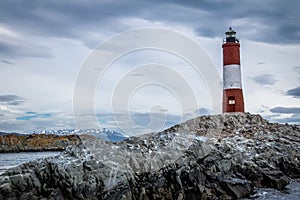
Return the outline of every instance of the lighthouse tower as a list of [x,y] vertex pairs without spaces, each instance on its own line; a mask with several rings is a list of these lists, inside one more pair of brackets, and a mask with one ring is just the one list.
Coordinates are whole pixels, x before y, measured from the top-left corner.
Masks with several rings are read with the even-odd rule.
[[240,59],[240,49],[239,51],[240,46],[239,41],[236,37],[236,32],[230,27],[228,31],[225,33],[226,37],[222,46],[223,50],[223,113],[230,112],[244,112],[244,101],[243,96],[241,76]]

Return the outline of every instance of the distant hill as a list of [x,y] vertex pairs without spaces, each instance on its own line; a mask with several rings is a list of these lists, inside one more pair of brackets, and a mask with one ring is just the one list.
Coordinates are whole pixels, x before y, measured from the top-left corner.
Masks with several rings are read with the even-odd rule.
[[0,153],[9,152],[13,152],[36,151],[60,151],[65,150],[67,146],[72,145],[80,144],[80,140],[79,136],[73,135],[64,135],[44,134],[4,134],[0,135]]
[[1,132],[0,133],[0,137],[2,135],[6,135],[11,134],[20,135],[20,133],[16,133],[12,132],[14,133]]
[[119,133],[105,129],[101,129],[99,130],[95,129],[75,130],[69,130],[56,130],[44,131],[37,133],[19,134],[21,133],[8,133],[0,132],[0,153],[7,152],[12,152],[35,151],[61,151],[65,150],[67,146],[72,145],[76,145],[81,143],[81,139],[86,138],[96,138],[101,139],[107,141],[117,142],[126,139],[126,137]]

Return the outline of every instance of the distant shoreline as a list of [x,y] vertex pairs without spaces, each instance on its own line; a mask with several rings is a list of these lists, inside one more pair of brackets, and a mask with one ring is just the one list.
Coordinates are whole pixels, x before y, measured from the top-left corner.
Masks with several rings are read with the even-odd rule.
[[34,152],[57,152],[55,151],[60,152],[65,151],[65,148],[61,148],[63,149],[34,149],[28,150],[12,151],[1,151],[0,154],[9,153],[19,153]]
[[14,134],[4,134],[0,135],[0,153],[9,153],[28,152],[32,152],[55,151],[64,151],[68,145],[77,145],[81,143],[81,139],[82,135],[80,137],[77,135],[66,135],[44,134],[17,134],[12,133]]

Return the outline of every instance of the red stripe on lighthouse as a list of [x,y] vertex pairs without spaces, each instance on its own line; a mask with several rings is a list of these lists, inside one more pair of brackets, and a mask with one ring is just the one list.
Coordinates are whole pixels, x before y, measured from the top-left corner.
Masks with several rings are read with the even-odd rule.
[[240,53],[239,49],[240,45],[239,43],[235,43],[229,42],[231,43],[226,43],[222,45],[223,51],[223,66],[229,65],[232,64],[236,64],[240,65]]

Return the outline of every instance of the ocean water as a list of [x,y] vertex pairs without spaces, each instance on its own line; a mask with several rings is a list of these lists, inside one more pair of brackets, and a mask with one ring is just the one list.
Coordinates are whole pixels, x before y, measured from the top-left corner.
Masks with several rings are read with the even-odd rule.
[[[250,197],[252,198],[244,199],[242,200],[248,200],[252,199],[259,200],[300,200],[300,180],[294,180],[288,185],[286,190],[282,192],[275,190],[267,188],[258,189],[255,194]],[[1,153],[0,156],[0,174],[2,173],[9,168],[19,165],[26,162],[38,159],[47,157],[54,156],[60,153],[61,152],[22,152],[20,153]]]
[[273,189],[267,188],[258,189],[254,195],[253,194],[251,198],[248,199],[263,200],[300,200],[300,180],[292,180],[288,186],[287,185],[286,190],[281,192]]
[[2,174],[7,169],[21,164],[27,162],[46,157],[54,156],[60,153],[61,152],[54,151],[56,152],[29,152],[11,153],[0,153],[0,174]]

